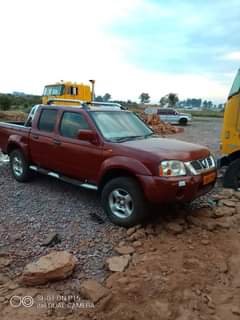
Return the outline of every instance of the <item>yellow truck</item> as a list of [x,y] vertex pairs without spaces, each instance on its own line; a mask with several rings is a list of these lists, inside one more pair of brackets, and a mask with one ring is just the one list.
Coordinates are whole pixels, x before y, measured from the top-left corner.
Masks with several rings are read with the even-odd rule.
[[240,69],[239,69],[235,78],[231,89],[228,98],[225,109],[223,125],[221,133],[221,139],[220,148],[223,155],[219,162],[220,167],[227,166],[223,179],[223,183],[224,187],[229,188],[240,189]]
[[[90,85],[86,85],[81,83],[76,83],[68,81],[68,82],[61,81],[57,83],[45,86],[44,89],[42,100],[42,104],[47,104],[49,100],[53,99],[68,100],[79,100],[85,102],[89,102],[93,100],[94,100],[94,86],[95,82],[94,80],[90,80],[92,87],[92,89]],[[59,101],[59,104],[63,105],[67,105],[69,103],[65,101]]]

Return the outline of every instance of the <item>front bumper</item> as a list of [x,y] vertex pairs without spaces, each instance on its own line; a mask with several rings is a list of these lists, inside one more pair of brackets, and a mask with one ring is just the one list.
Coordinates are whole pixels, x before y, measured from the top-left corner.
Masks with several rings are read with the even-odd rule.
[[[144,193],[148,201],[156,203],[164,203],[185,202],[189,202],[202,195],[208,192],[213,188],[216,181],[216,177],[212,182],[205,185],[203,183],[203,178],[205,174],[200,175],[180,177],[167,177],[145,176],[139,175],[138,177],[144,190]],[[207,173],[217,172],[213,170]]]

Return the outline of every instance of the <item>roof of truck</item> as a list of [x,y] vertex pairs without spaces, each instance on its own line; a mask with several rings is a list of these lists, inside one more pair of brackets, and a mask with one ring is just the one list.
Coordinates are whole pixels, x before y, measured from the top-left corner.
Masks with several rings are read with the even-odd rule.
[[80,106],[78,105],[63,105],[49,104],[51,105],[45,104],[40,104],[39,107],[44,107],[54,109],[58,108],[56,109],[73,110],[77,110],[75,109],[81,110],[85,110],[86,112],[97,111],[101,111],[99,112],[106,111],[127,111],[129,110],[125,110],[120,107],[116,106],[111,106],[101,105],[97,106],[85,105]]

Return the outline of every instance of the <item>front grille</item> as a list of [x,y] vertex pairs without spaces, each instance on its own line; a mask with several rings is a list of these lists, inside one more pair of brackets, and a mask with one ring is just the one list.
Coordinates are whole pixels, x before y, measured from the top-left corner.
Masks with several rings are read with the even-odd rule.
[[185,163],[189,170],[195,175],[197,175],[213,169],[216,168],[216,164],[214,158],[211,156],[208,157],[203,159],[195,160]]

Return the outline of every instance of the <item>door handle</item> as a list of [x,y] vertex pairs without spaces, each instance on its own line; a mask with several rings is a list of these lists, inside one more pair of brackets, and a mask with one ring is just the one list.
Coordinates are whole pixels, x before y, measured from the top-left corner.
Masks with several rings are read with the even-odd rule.
[[36,140],[40,138],[39,137],[38,135],[32,135],[32,138]]
[[53,144],[57,145],[61,145],[61,141],[57,140],[54,139],[53,142]]

